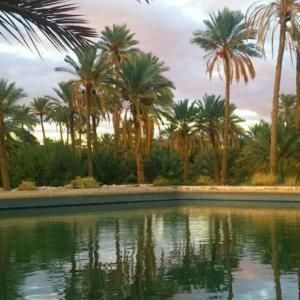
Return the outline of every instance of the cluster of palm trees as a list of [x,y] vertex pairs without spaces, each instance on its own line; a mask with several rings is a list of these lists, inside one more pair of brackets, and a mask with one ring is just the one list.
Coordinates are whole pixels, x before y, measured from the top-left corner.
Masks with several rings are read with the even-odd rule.
[[[137,180],[139,184],[144,182],[144,158],[150,155],[154,137],[155,127],[163,128],[168,135],[168,145],[180,154],[184,167],[184,182],[189,179],[189,164],[193,148],[200,147],[205,142],[211,146],[214,165],[214,178],[216,183],[223,184],[227,182],[229,146],[238,144],[238,137],[244,133],[239,124],[242,120],[235,115],[230,95],[231,86],[234,80],[247,82],[255,77],[255,72],[252,59],[264,56],[264,47],[269,33],[273,44],[277,35],[273,34],[279,27],[278,53],[274,85],[270,148],[270,169],[272,174],[277,174],[278,151],[277,147],[280,85],[283,57],[286,46],[295,52],[297,60],[297,85],[295,107],[293,111],[295,127],[300,128],[300,90],[298,82],[300,77],[299,32],[298,28],[300,5],[297,0],[278,0],[274,1],[260,1],[252,5],[245,16],[239,11],[232,11],[226,8],[210,15],[209,19],[205,20],[203,28],[195,32],[192,41],[206,52],[207,72],[211,78],[217,72],[224,74],[225,82],[224,99],[214,95],[206,95],[202,101],[190,102],[186,100],[174,103],[173,96],[174,84],[164,75],[168,69],[157,57],[150,53],[143,53],[138,47],[138,42],[125,25],[114,25],[104,29],[99,40],[89,44],[86,38],[95,36],[95,32],[81,25],[82,21],[70,13],[75,8],[60,1],[21,1],[12,4],[5,1],[0,1],[0,10],[5,12],[5,18],[2,27],[6,33],[29,47],[36,47],[37,33],[31,23],[38,26],[47,38],[58,48],[72,47],[75,56],[67,56],[65,60],[67,66],[56,68],[56,71],[69,73],[74,77],[70,81],[60,83],[58,88],[54,89],[56,96],[48,96],[34,99],[29,108],[22,105],[22,113],[28,112],[28,116],[17,127],[29,132],[38,120],[42,128],[44,144],[47,140],[44,125],[44,121],[55,122],[58,126],[63,141],[63,127],[67,129],[67,144],[70,138],[73,149],[81,149],[82,143],[86,141],[87,157],[87,175],[93,177],[93,153],[97,150],[99,138],[97,128],[103,120],[112,121],[114,132],[114,140],[116,151],[133,144],[135,153]],[[9,131],[7,124],[12,120],[16,120],[16,109],[20,115],[21,106],[15,105],[16,101],[25,96],[22,90],[2,80],[0,97],[1,141],[0,161],[4,189],[9,189],[6,137]],[[11,26],[15,13],[20,15],[19,24],[22,28]],[[36,14],[44,14],[43,21],[32,17]],[[64,13],[68,14],[67,22],[60,19]],[[219,152],[223,153],[221,167],[219,163]],[[26,34],[32,44],[27,43]],[[6,107],[14,107],[8,112]],[[32,15],[28,14],[28,10],[32,10]]]

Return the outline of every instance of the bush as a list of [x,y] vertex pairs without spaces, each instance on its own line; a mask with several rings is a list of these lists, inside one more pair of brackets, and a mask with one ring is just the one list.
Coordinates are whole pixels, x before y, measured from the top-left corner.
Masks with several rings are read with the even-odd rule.
[[296,186],[298,185],[298,181],[297,177],[293,176],[289,176],[291,177],[286,177],[284,183],[285,186]]
[[257,173],[253,175],[250,182],[252,184],[250,185],[259,186],[271,186],[276,184],[277,182],[277,178],[274,176],[269,174],[261,173]]
[[10,174],[12,186],[16,187],[24,180],[31,179],[39,186],[63,186],[77,176],[84,176],[86,168],[86,162],[74,151],[70,145],[65,145],[61,143],[48,143],[45,145],[24,145],[11,151],[9,156],[10,162]]
[[37,189],[37,187],[35,183],[36,182],[30,181],[22,181],[18,188],[19,191],[32,191]]
[[[133,152],[123,153],[118,153],[114,147],[106,147],[102,149],[101,148],[94,154],[94,158],[93,162],[94,166],[94,177],[100,182],[107,185],[118,184],[131,183],[130,178],[133,177],[135,178],[132,182],[136,183],[135,170],[135,161]],[[127,181],[129,177],[129,182]],[[133,176],[130,175],[133,174]]]
[[79,177],[77,177],[73,180],[72,180],[70,184],[71,188],[76,189],[97,188],[101,185],[92,177],[87,177],[83,178]]
[[195,184],[199,186],[205,186],[214,185],[214,182],[210,177],[206,176],[200,176],[195,180]]
[[151,182],[159,176],[160,176],[174,180],[179,179],[177,178],[182,178],[183,172],[182,162],[179,155],[174,151],[167,147],[165,147],[154,145],[150,157],[146,158],[145,163],[145,176],[147,182]]
[[158,176],[154,179],[153,184],[155,186],[172,186],[177,185],[180,183],[177,180],[173,179],[169,179],[162,176]]

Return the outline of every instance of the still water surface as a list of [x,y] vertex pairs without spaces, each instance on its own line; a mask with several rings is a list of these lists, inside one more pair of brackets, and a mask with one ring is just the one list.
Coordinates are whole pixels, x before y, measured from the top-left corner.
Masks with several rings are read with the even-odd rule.
[[0,299],[36,299],[40,300],[57,299],[100,299],[115,300],[119,299],[156,300],[173,299],[177,300],[212,299],[236,299],[240,300],[273,299],[299,299],[300,265],[300,210],[296,209],[291,210],[264,208],[232,208],[212,207],[195,204],[182,206],[171,204],[163,207],[150,207],[144,208],[133,206],[122,209],[106,209],[98,207],[86,212],[61,211],[55,215],[47,215],[38,211],[26,212],[27,216],[7,216],[7,212],[0,215]]

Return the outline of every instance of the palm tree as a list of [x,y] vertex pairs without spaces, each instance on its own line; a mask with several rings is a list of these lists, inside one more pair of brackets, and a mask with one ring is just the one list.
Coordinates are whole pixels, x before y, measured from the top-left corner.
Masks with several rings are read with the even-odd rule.
[[68,144],[69,128],[69,123],[70,115],[68,107],[65,106],[60,104],[61,103],[55,103],[55,105],[53,105],[53,109],[48,113],[49,121],[50,123],[55,122],[59,129],[60,136],[60,140],[63,144],[64,142],[64,136],[63,138],[64,132],[64,126],[68,127],[67,128],[67,142]]
[[48,98],[58,103],[62,106],[64,107],[64,109],[68,111],[68,118],[69,116],[68,125],[69,132],[70,134],[72,147],[75,148],[76,141],[74,140],[76,139],[75,134],[75,115],[76,111],[75,106],[75,98],[73,90],[74,90],[74,86],[73,86],[72,82],[61,82],[58,84],[58,88],[53,89],[56,95],[55,97],[49,96]]
[[299,41],[297,42],[296,51],[296,95],[295,120],[295,126],[299,131],[300,129],[300,38],[299,36]]
[[25,129],[32,132],[34,129],[34,128],[38,123],[39,122],[37,118],[32,114],[31,109],[29,106],[23,105],[19,105],[15,107],[14,113],[14,117],[18,124],[20,124],[21,128],[25,130]]
[[164,115],[170,123],[171,133],[170,137],[171,147],[177,151],[180,155],[183,162],[184,170],[184,174],[183,179],[186,184],[189,176],[189,163],[192,150],[192,140],[195,130],[194,124],[196,115],[198,111],[196,107],[195,108],[195,103],[189,105],[189,101],[190,100],[186,99],[173,104],[173,108],[171,112]]
[[295,126],[299,131],[300,129],[300,29],[298,24],[296,24],[297,26],[296,28],[290,27],[288,30],[294,43],[293,51],[294,50],[296,58],[296,93],[295,114]]
[[[70,56],[66,56],[65,61],[71,68],[59,67],[55,70],[70,73],[78,78],[72,83],[77,84],[77,95],[81,90],[81,96],[78,94],[75,103],[79,112],[85,116],[86,124],[86,128],[88,163],[87,172],[88,170],[88,176],[93,177],[93,170],[92,137],[92,131],[91,122],[92,110],[98,105],[102,106],[103,104],[101,100],[101,92],[110,79],[110,74],[105,60],[103,55],[99,55],[97,46],[92,46],[84,50],[78,49],[74,50],[77,57],[77,61]],[[100,107],[102,111],[104,108]]]
[[47,121],[47,116],[51,110],[53,106],[53,104],[48,98],[44,97],[37,97],[36,99],[35,97],[30,105],[30,106],[32,113],[39,118],[41,129],[42,129],[43,141],[44,145],[46,142],[46,135],[44,125],[44,121]]
[[211,78],[218,64],[222,64],[226,82],[225,89],[224,133],[223,136],[223,153],[221,177],[221,184],[225,184],[227,173],[228,149],[228,126],[230,111],[230,86],[235,78],[238,82],[241,78],[247,83],[249,79],[255,77],[255,71],[251,59],[253,57],[261,57],[261,52],[257,45],[251,41],[256,38],[256,32],[247,26],[244,19],[244,15],[239,11],[231,11],[226,8],[222,11],[220,11],[216,14],[211,14],[210,19],[204,21],[205,28],[195,32],[192,42],[202,48],[207,53],[205,57],[208,59],[207,66],[207,72]]
[[195,120],[197,129],[203,131],[207,136],[212,148],[213,159],[214,163],[214,178],[216,183],[219,184],[220,182],[219,159],[218,157],[221,128],[224,118],[224,100],[220,96],[210,95],[205,95],[202,101],[198,101],[197,104],[199,108],[199,112]]
[[282,69],[282,65],[285,48],[287,43],[287,39],[291,37],[291,29],[296,28],[299,21],[300,3],[296,0],[277,0],[267,1],[265,0],[256,2],[249,8],[248,15],[249,13],[248,24],[256,28],[258,32],[258,41],[261,46],[264,47],[269,32],[271,32],[272,47],[276,35],[274,33],[279,26],[279,40],[274,86],[272,104],[272,126],[271,137],[270,160],[270,168],[271,174],[275,175],[277,171],[277,161],[278,157],[277,148],[278,111],[280,88]]
[[294,123],[294,119],[296,103],[296,96],[291,94],[282,94],[280,95],[279,110],[279,116],[286,122]]
[[22,88],[17,88],[16,83],[9,83],[2,79],[0,82],[0,165],[1,171],[2,183],[4,190],[9,190],[10,188],[9,172],[8,159],[7,148],[5,134],[5,120],[10,117],[15,108],[17,101],[21,99],[26,96]]
[[[105,29],[101,33],[101,39],[99,45],[102,50],[109,65],[113,67],[115,78],[118,79],[120,74],[121,63],[132,55],[138,52],[138,49],[134,47],[138,44],[138,41],[134,39],[134,34],[130,32],[126,24],[122,25],[117,25],[115,24],[111,27],[106,26]],[[117,148],[119,147],[120,139],[120,125],[121,117],[122,105],[120,97],[114,97],[113,105],[109,106],[111,107],[112,118],[114,129],[114,133],[115,143]]]
[[165,98],[168,102],[172,101],[173,94],[171,90],[174,88],[173,84],[163,74],[169,69],[154,56],[150,53],[148,54],[140,53],[124,61],[121,65],[120,80],[116,81],[117,84],[120,89],[125,100],[129,101],[134,124],[135,138],[135,148],[136,164],[138,184],[144,183],[144,168],[142,148],[142,125],[143,117],[149,109],[161,101],[161,98]]
[[10,37],[25,46],[31,49],[33,48],[38,51],[36,45],[40,40],[38,33],[38,29],[58,50],[64,50],[67,48],[81,47],[89,44],[88,38],[96,37],[96,31],[82,25],[86,22],[80,18],[74,13],[76,6],[67,0],[14,0],[10,1],[6,0],[0,0],[0,11],[1,15],[0,30],[0,35],[9,40]]

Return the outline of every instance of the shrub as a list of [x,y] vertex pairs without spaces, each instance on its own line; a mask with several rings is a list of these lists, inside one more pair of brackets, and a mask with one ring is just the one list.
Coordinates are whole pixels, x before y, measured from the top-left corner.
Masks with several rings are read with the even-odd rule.
[[153,185],[156,186],[170,186],[177,185],[180,183],[177,180],[173,179],[169,179],[162,176],[157,176],[153,181]]
[[37,189],[37,187],[35,183],[36,182],[30,181],[22,181],[18,188],[19,191],[32,191]]
[[[124,153],[120,153],[115,150],[115,147],[106,147],[102,149],[100,148],[94,155],[93,163],[94,165],[94,175],[95,179],[104,184],[110,185],[113,184],[120,184],[128,182],[127,178],[131,175],[135,173],[135,164],[134,155],[132,152]],[[136,177],[133,182],[136,183]]]
[[79,177],[77,177],[73,180],[72,180],[70,184],[71,188],[76,189],[97,188],[101,185],[92,177],[87,177],[83,178]]
[[45,145],[23,145],[11,151],[9,156],[10,162],[10,173],[12,186],[16,187],[24,180],[31,179],[39,186],[63,186],[77,176],[84,176],[86,162],[74,151],[70,145],[65,145],[61,143],[48,143]]
[[268,186],[275,185],[277,182],[277,178],[274,176],[269,174],[261,173],[255,173],[251,178],[251,182],[250,180],[251,185],[258,186]]
[[206,176],[200,176],[195,180],[195,184],[199,186],[205,186],[214,185],[214,182],[210,177]]
[[174,151],[167,147],[165,147],[154,145],[150,157],[145,159],[145,176],[147,182],[153,182],[154,179],[160,176],[174,180],[182,177],[183,171],[182,162],[179,155]]
[[296,176],[289,176],[291,177],[286,177],[284,183],[285,186],[297,186],[298,184],[298,180]]

